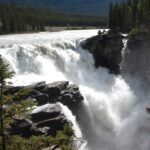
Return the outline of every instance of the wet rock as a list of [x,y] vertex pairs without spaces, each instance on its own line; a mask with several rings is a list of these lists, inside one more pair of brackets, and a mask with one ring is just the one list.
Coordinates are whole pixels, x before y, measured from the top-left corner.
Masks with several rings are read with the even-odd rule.
[[31,119],[33,123],[35,123],[40,122],[40,121],[49,119],[54,118],[60,115],[60,110],[57,110],[57,112],[54,108],[53,110],[50,111],[52,112],[46,112],[42,111],[44,112],[40,112],[33,114],[31,114]]
[[67,81],[58,81],[60,82],[56,82],[48,84],[47,84],[44,82],[42,82],[27,86],[23,87],[24,86],[14,87],[8,88],[7,94],[8,93],[10,92],[12,94],[13,94],[21,89],[26,88],[31,88],[32,90],[24,96],[20,97],[21,100],[28,99],[35,99],[37,102],[39,106],[49,103],[55,103],[60,102],[65,105],[69,107],[70,109],[72,106],[76,107],[76,104],[81,103],[83,100],[84,99],[79,90],[79,88],[77,85],[73,84],[69,84],[69,82]]
[[61,96],[58,97],[60,98],[58,98],[60,102],[64,104],[65,105],[66,105],[72,110],[73,107],[76,106],[81,103],[82,100],[84,99],[79,90],[79,87],[77,85],[73,84],[69,85],[64,91],[63,90]]
[[21,118],[19,119],[15,119],[15,123],[9,130],[10,134],[13,135],[20,135],[24,137],[30,137],[34,135],[55,135],[58,130],[63,130],[64,125],[67,123],[67,118],[62,114],[62,110],[60,106],[57,104],[52,104],[47,107],[48,108],[43,108],[43,109],[30,115],[28,119]]
[[122,65],[122,71],[125,76],[127,76],[127,75],[139,80],[146,84],[150,85],[150,58],[150,34],[145,32],[140,32],[132,37],[131,35],[128,41],[124,56],[124,59]]
[[10,134],[13,135],[23,135],[21,136],[26,137],[30,135],[31,134],[31,130],[32,124],[29,120],[28,122],[27,119],[15,119],[15,124],[12,125],[11,129],[9,129]]
[[[76,115],[80,105],[82,104],[83,99],[84,99],[79,90],[78,86],[74,84],[69,84],[69,82],[67,81],[59,81],[61,82],[56,82],[48,84],[44,82],[42,82],[34,84],[27,86],[12,87],[7,89],[9,90],[7,91],[8,95],[10,91],[11,94],[13,94],[21,89],[26,88],[31,88],[31,91],[27,92],[25,96],[21,96],[19,100],[32,99],[37,102],[37,106],[41,106],[39,110],[38,111],[31,114],[28,119],[22,118],[24,119],[15,119],[16,123],[14,127],[13,125],[10,131],[10,134],[16,135],[17,134],[21,135],[24,137],[29,137],[33,135],[55,135],[58,130],[63,130],[63,127],[66,122],[67,124],[67,120],[62,111],[61,107],[56,102],[60,102],[65,105]],[[49,108],[45,107],[45,104],[47,104],[50,103]],[[18,100],[17,98],[17,102],[18,104]]]
[[62,114],[62,110],[60,106],[57,104],[52,104],[47,107],[48,108],[43,108],[43,109],[35,113],[31,114],[31,120],[35,129],[38,131],[40,131],[46,134],[47,135],[55,135],[58,130],[63,130],[63,127],[67,121],[66,117]]
[[44,89],[46,85],[46,83],[47,82],[43,81],[32,85],[29,85],[35,89],[35,90],[40,91]]
[[146,106],[146,108],[145,108],[148,113],[150,114],[150,106]]
[[97,67],[102,66],[100,67],[105,67],[109,69],[111,73],[118,74],[120,73],[120,64],[122,59],[122,55],[121,52],[123,47],[123,43],[122,40],[123,36],[118,32],[110,30],[108,33],[102,33],[98,35],[88,39],[82,42],[81,45],[83,48],[87,50],[91,53],[92,53],[95,61],[95,66]]
[[31,98],[36,99],[36,101],[37,101],[39,106],[43,105],[49,102],[49,98],[48,94],[42,93],[38,91],[34,91],[36,92],[36,95],[32,94],[34,95],[31,95]]
[[48,94],[50,98],[51,97],[54,98],[59,96],[60,95],[62,90],[65,90],[69,83],[70,82],[64,81],[59,81],[61,82],[56,82],[49,84],[47,84],[43,90],[43,92]]

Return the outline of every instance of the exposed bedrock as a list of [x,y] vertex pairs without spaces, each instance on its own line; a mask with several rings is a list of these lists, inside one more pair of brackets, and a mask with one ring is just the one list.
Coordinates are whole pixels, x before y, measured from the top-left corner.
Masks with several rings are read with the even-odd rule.
[[[18,134],[23,136],[24,137],[29,137],[33,135],[44,135],[42,134],[49,135],[55,135],[58,130],[62,130],[64,125],[67,123],[67,119],[63,113],[62,114],[62,109],[58,103],[56,102],[60,102],[65,105],[76,115],[78,114],[78,110],[83,100],[84,99],[79,90],[79,88],[77,85],[71,84],[70,85],[68,81],[59,81],[61,82],[56,82],[48,84],[44,82],[37,83],[29,86],[9,87],[8,86],[7,94],[13,94],[21,89],[26,88],[31,88],[31,91],[27,92],[26,96],[21,96],[20,98],[21,100],[28,99],[34,99],[37,103],[37,105],[43,107],[40,110],[31,114],[28,119],[24,118],[15,118],[16,123],[15,124],[10,130],[10,134],[14,134],[14,135]],[[50,103],[50,104],[47,108],[45,104],[47,104]]]
[[21,99],[35,99],[37,102],[39,107],[40,106],[49,103],[55,103],[60,102],[65,105],[69,107],[72,110],[73,107],[75,107],[82,102],[83,98],[84,99],[79,90],[79,88],[77,85],[73,84],[69,84],[69,82],[67,81],[58,81],[60,82],[55,82],[48,84],[47,84],[44,82],[37,83],[29,86],[23,87],[25,86],[15,87],[10,87],[8,88],[8,92],[9,94],[13,94],[19,90],[25,88],[29,88],[33,89],[28,93],[27,92],[26,96],[21,97]]
[[99,35],[92,37],[82,42],[81,45],[83,48],[87,50],[91,53],[92,53],[95,61],[95,66],[97,67],[102,66],[100,67],[105,67],[109,69],[111,73],[118,74],[120,73],[120,65],[122,58],[122,54],[121,52],[123,48],[123,44],[122,40],[123,36],[118,32],[110,30],[108,33],[103,33],[99,32]]
[[55,135],[58,130],[63,130],[64,125],[67,123],[67,119],[61,111],[61,107],[57,104],[52,104],[47,108],[43,109],[38,112],[34,113],[31,114],[28,119],[18,118],[15,119],[15,123],[11,128],[9,131],[10,133],[8,134],[16,135],[20,135],[24,137],[30,137],[34,135]]
[[123,61],[122,66],[123,73],[124,75],[128,75],[142,81],[143,83],[150,84],[150,49],[150,34],[145,32],[141,32],[137,34],[133,36],[132,36],[129,38],[125,52]]
[[[137,96],[137,98],[141,101],[145,101],[145,99],[149,99],[149,94],[147,93],[150,93],[149,87],[150,85],[150,36],[149,32],[141,31],[140,32],[135,34],[136,35],[129,36],[129,39],[127,43],[127,46],[124,52],[124,56],[122,64],[122,74],[134,92]],[[144,109],[149,113],[150,113],[150,107],[147,103]]]

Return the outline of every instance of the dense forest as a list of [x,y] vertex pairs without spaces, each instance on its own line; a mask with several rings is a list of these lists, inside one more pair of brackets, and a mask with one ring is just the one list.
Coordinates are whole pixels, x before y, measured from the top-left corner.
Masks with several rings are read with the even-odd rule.
[[[102,15],[103,16],[107,16],[108,12],[109,2],[110,0],[0,0],[0,3],[7,4],[13,3],[17,5],[24,6],[42,7],[46,7],[52,9],[71,14],[81,14],[93,16],[93,15],[96,16]],[[111,1],[115,2],[117,1],[119,2],[124,0],[111,0]]]
[[20,32],[39,31],[43,31],[45,30],[45,26],[101,26],[99,25],[104,26],[106,25],[106,19],[102,17],[85,16],[79,15],[71,15],[63,13],[61,13],[49,10],[48,8],[44,8],[36,7],[36,8],[28,6],[18,6],[14,4],[0,4],[0,28],[1,26],[0,33],[6,34],[4,33],[16,33]]
[[116,27],[120,29],[121,31],[126,32],[127,32],[134,28],[149,28],[150,26],[150,0],[128,0],[121,3],[110,3],[109,14],[109,28],[116,28]]

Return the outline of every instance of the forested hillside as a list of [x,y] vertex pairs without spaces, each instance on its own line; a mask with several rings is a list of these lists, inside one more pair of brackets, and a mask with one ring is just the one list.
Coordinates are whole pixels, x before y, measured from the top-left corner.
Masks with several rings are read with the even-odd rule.
[[124,2],[119,4],[117,3],[110,3],[109,20],[109,27],[112,28],[116,27],[120,28],[120,30],[125,32],[129,31],[134,28],[149,28],[150,26],[150,0],[128,0]]
[[109,2],[111,1],[116,2],[124,1],[122,0],[57,0],[59,1],[55,0],[0,0],[0,2],[7,3],[13,3],[19,5],[26,6],[28,5],[36,7],[41,6],[45,7],[59,11],[60,11],[73,14],[78,14],[91,15],[102,16],[100,15],[106,16],[108,14]]
[[47,8],[37,7],[37,8],[29,6],[18,6],[14,4],[0,4],[0,18],[1,22],[0,27],[0,33],[4,33],[2,34],[9,33],[27,32],[30,31],[44,31],[46,26],[105,26],[106,24],[106,19],[103,17],[84,16],[80,15],[73,15],[62,13],[57,12],[55,11],[51,11],[51,10]]

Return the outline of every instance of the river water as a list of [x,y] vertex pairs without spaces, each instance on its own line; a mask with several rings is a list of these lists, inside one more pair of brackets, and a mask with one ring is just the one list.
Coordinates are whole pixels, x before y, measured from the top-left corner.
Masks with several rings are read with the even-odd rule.
[[83,139],[81,145],[76,149],[85,150],[150,150],[150,117],[145,110],[145,106],[148,104],[149,98],[149,94],[141,92],[140,87],[137,83],[134,89],[130,87],[129,81],[125,80],[121,75],[117,77],[109,73],[107,69],[99,67],[97,70],[94,66],[94,61],[92,55],[80,47],[80,42],[89,37],[96,35],[98,31],[96,30],[80,30],[76,31],[68,31],[26,34],[10,35],[0,36],[0,53],[6,62],[10,64],[10,69],[15,70],[15,75],[11,81],[14,85],[26,85],[41,81],[45,81],[49,83],[56,81],[69,81],[78,85],[85,100],[84,100],[82,110],[80,110],[79,122],[66,106],[60,105],[69,120],[73,122],[76,135],[78,138]]

